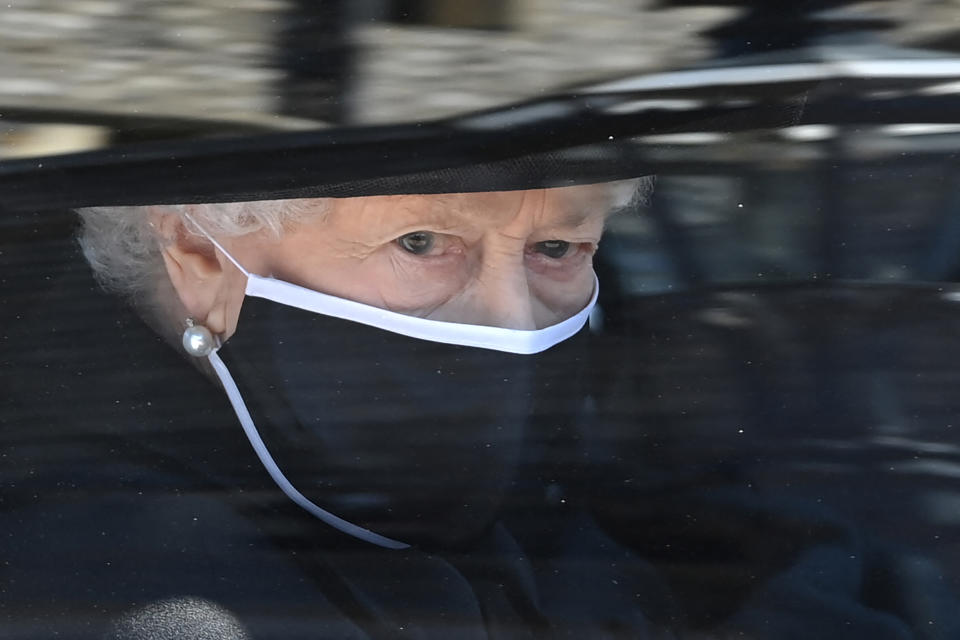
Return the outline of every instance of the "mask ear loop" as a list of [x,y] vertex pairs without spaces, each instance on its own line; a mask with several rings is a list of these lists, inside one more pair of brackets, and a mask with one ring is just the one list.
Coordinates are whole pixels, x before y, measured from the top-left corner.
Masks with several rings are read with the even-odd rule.
[[[348,535],[381,547],[396,550],[409,548],[408,544],[386,537],[349,522],[319,507],[298,491],[282,472],[263,441],[238,388],[226,365],[218,355],[219,344],[206,356],[221,382],[238,419],[257,456],[272,479],[286,496],[299,506],[328,525]],[[222,253],[249,279],[252,275],[215,239],[188,214],[183,215]]]
[[187,220],[229,260],[235,266],[247,277],[251,277],[251,273],[246,270],[217,240],[200,225],[189,214],[184,212],[182,216]]
[[390,549],[404,549],[410,546],[405,543],[391,539],[349,522],[319,507],[296,489],[284,475],[269,452],[259,433],[236,385],[225,364],[214,350],[207,357],[221,381],[237,416],[256,454],[272,479],[284,493],[296,504],[330,526],[346,534],[378,546]]

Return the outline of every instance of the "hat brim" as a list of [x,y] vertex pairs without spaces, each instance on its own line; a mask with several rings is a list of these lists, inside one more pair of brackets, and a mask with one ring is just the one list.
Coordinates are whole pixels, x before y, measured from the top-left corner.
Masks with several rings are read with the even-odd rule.
[[13,210],[267,200],[295,198],[514,190],[618,180],[654,173],[657,168],[642,160],[635,137],[702,129],[705,123],[729,122],[723,128],[736,127],[735,121],[750,122],[749,126],[784,126],[784,113],[793,113],[795,101],[772,100],[748,105],[706,105],[688,109],[654,108],[637,113],[617,109],[630,95],[565,95],[433,122],[383,126],[331,128],[307,132],[287,132],[238,138],[179,141],[126,146],[58,156],[0,162],[0,187],[4,207]]

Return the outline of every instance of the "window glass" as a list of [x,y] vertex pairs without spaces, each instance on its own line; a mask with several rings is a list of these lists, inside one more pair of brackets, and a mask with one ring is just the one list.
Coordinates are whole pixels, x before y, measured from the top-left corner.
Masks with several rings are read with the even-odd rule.
[[958,439],[960,198],[956,188],[960,75],[954,3],[740,3],[512,0],[499,2],[261,0],[166,2],[20,0],[0,5],[0,608],[0,637],[21,638],[433,638],[608,637],[950,639],[960,637],[960,443]]

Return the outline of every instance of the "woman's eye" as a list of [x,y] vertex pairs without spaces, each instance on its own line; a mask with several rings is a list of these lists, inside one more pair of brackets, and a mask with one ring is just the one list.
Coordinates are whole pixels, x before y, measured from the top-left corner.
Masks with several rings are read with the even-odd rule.
[[436,238],[433,233],[422,231],[418,231],[403,235],[396,240],[397,244],[404,250],[414,255],[424,255],[430,252],[434,246]]
[[550,240],[537,243],[534,246],[536,252],[553,259],[559,259],[565,257],[569,252],[571,247],[571,243],[559,240]]

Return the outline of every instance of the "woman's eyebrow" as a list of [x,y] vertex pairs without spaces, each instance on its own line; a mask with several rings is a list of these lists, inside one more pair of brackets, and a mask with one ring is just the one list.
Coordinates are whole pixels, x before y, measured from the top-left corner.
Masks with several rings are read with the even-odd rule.
[[422,228],[441,232],[462,228],[468,225],[469,220],[461,205],[453,198],[435,196],[430,198],[407,201],[399,201],[374,212],[367,221],[366,228],[378,241],[394,239],[397,235]]

